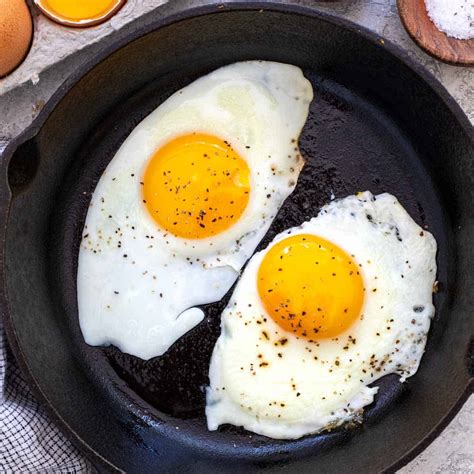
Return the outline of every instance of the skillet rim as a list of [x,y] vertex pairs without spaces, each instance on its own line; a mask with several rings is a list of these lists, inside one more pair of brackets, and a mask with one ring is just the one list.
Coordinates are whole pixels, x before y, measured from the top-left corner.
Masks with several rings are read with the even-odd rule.
[[[11,201],[11,195],[6,177],[9,161],[19,146],[36,136],[56,107],[72,88],[92,70],[111,55],[136,40],[157,30],[175,23],[197,17],[233,11],[274,12],[307,16],[345,28],[361,36],[369,42],[385,49],[422,79],[431,88],[447,107],[453,115],[474,147],[474,128],[459,105],[437,78],[420,63],[410,57],[403,48],[373,31],[332,13],[319,11],[309,6],[282,3],[278,0],[249,2],[227,0],[221,3],[212,3],[188,8],[185,0],[175,4],[168,3],[159,8],[158,17],[143,26],[130,25],[130,32],[125,26],[122,35],[105,46],[90,59],[85,62],[62,83],[30,125],[21,133],[9,141],[3,151],[0,149],[0,192],[0,309],[8,342],[21,371],[33,393],[69,441],[93,463],[98,463],[104,469],[120,470],[102,456],[72,429],[50,402],[47,395],[38,384],[20,344],[10,311],[5,282],[6,278],[5,257],[6,231]],[[471,377],[456,401],[428,434],[393,464],[385,468],[384,472],[394,472],[405,465],[428,446],[439,435],[458,412],[474,390],[474,378]]]

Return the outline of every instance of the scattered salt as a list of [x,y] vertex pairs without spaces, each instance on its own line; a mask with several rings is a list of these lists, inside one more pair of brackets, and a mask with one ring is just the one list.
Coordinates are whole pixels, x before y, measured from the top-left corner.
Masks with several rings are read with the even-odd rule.
[[469,39],[474,38],[474,0],[425,0],[427,11],[430,18],[439,30],[441,30],[449,36],[460,39]]

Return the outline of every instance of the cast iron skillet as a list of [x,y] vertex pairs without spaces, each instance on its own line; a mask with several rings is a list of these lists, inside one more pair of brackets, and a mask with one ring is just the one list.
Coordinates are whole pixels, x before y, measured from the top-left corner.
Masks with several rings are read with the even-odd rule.
[[[439,83],[392,45],[360,27],[328,15],[293,6],[246,2],[181,11],[177,4],[168,7],[167,14],[127,36],[102,53],[62,86],[31,127],[6,148],[0,169],[2,286],[1,307],[12,349],[36,393],[71,439],[101,468],[141,472],[227,472],[266,469],[287,472],[305,469],[321,472],[373,472],[396,469],[420,451],[439,433],[472,391],[472,366],[473,210],[473,131],[465,116]],[[365,423],[355,430],[342,429],[293,441],[275,441],[228,426],[211,433],[204,427],[202,386],[206,384],[209,356],[219,332],[218,315],[226,301],[208,306],[205,321],[175,344],[165,356],[145,362],[112,349],[86,347],[78,327],[75,278],[78,246],[88,203],[102,171],[133,127],[172,92],[219,66],[239,60],[259,58],[300,65],[314,85],[316,98],[300,142],[307,163],[296,190],[283,207],[262,245],[283,229],[311,217],[333,192],[338,198],[367,188],[376,193],[387,191],[396,195],[415,219],[434,234],[438,243],[439,293],[435,295],[436,314],[419,372],[403,386],[392,375],[381,380],[378,399],[366,412]]]

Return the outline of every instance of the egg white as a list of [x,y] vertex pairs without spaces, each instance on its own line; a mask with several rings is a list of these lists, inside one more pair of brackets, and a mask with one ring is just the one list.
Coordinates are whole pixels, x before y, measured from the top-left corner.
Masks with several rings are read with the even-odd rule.
[[[272,438],[292,439],[334,427],[358,418],[364,407],[372,402],[378,387],[367,387],[385,374],[400,374],[402,382],[416,372],[422,356],[434,308],[432,294],[436,273],[436,242],[432,235],[417,225],[394,196],[387,194],[376,196],[366,192],[330,203],[322,208],[318,216],[300,226],[279,234],[266,249],[254,255],[248,264],[222,316],[221,332],[211,359],[206,411],[208,429],[215,430],[220,425],[229,423]],[[354,325],[336,338],[310,342],[280,328],[265,311],[257,291],[257,275],[260,264],[270,246],[290,236],[304,233],[316,235],[330,241],[355,257],[361,269],[365,288],[365,297],[361,315]]]
[[[202,320],[204,314],[194,306],[219,300],[233,284],[240,270],[266,232],[282,203],[293,190],[303,163],[296,143],[306,119],[313,94],[311,85],[299,68],[290,65],[263,61],[248,61],[223,67],[197,80],[174,94],[141,122],[132,132],[120,148],[103,174],[93,194],[86,220],[79,254],[77,284],[80,326],[86,342],[91,345],[115,345],[124,352],[146,359],[163,354],[176,340]],[[248,204],[241,218],[226,231],[206,239],[189,239],[179,238],[160,228],[150,216],[143,202],[141,182],[149,160],[155,151],[175,137],[194,132],[207,133],[228,141],[249,166],[251,191]]]

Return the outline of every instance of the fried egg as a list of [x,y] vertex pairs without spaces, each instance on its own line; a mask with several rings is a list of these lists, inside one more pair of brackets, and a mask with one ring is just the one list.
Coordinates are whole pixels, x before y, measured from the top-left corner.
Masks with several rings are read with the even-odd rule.
[[115,345],[124,352],[146,359],[163,354],[175,341],[203,319],[203,312],[195,306],[220,300],[229,289],[267,230],[281,205],[294,188],[303,163],[297,144],[313,95],[311,85],[298,67],[273,62],[249,61],[223,67],[197,80],[174,94],[141,122],[127,138],[105,170],[92,196],[85,223],[79,252],[77,283],[79,322],[85,341],[91,345]]
[[366,192],[332,202],[322,208],[318,216],[300,226],[280,233],[266,249],[254,255],[248,264],[222,316],[221,333],[211,358],[206,409],[208,428],[215,431],[221,424],[232,424],[272,438],[293,439],[359,419],[364,407],[373,401],[378,388],[372,384],[385,374],[399,374],[402,382],[416,372],[421,359],[434,310],[432,295],[436,272],[436,242],[431,234],[417,225],[394,196],[388,194],[374,195]]

